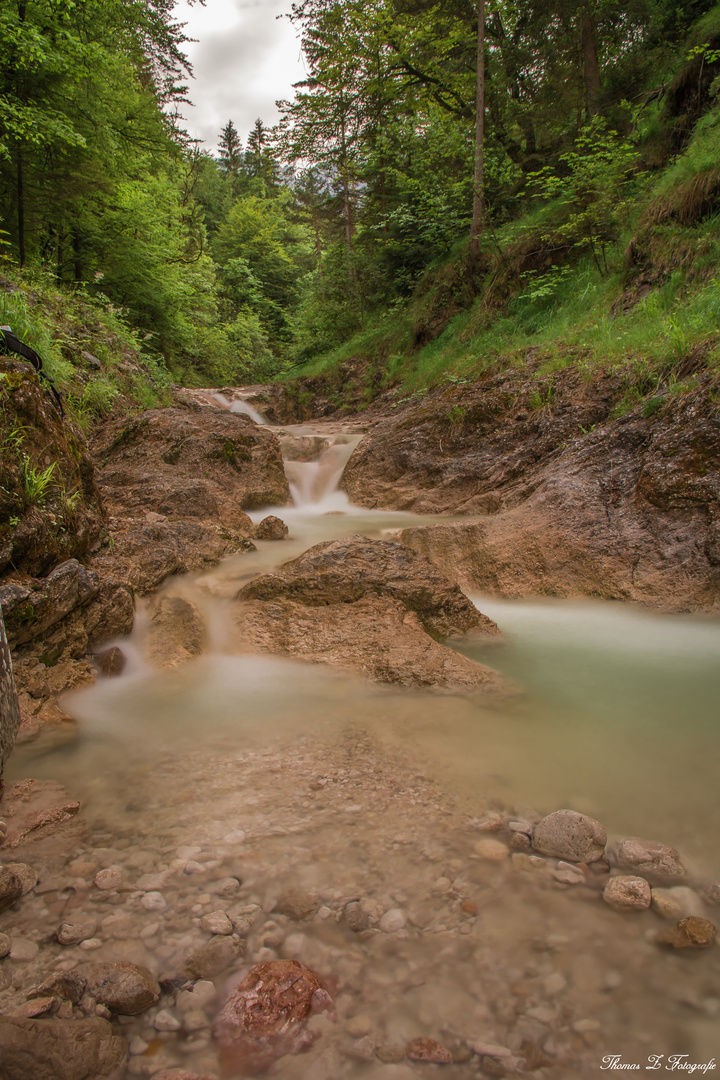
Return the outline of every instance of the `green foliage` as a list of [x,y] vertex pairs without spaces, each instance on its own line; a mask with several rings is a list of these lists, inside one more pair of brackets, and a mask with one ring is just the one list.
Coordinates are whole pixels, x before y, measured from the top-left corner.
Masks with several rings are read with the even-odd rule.
[[35,506],[44,502],[48,494],[48,490],[55,480],[56,463],[52,463],[45,469],[41,470],[31,465],[29,459],[25,457],[22,470],[23,493],[27,506]]

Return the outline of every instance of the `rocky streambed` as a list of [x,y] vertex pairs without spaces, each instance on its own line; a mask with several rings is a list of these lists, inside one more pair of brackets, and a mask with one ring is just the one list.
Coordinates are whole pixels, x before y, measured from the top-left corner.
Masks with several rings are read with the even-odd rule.
[[[471,528],[395,512],[360,511],[333,489],[344,430],[264,429],[241,413],[191,394],[186,405],[103,430],[95,441],[109,531],[84,560],[69,559],[44,579],[10,578],[2,605],[9,610],[25,727],[0,808],[0,1039],[6,1080],[157,1076],[162,1080],[241,1075],[408,1080],[441,1067],[449,1077],[528,1075],[568,1078],[599,1076],[607,1054],[644,1065],[652,1054],[701,1063],[717,1055],[720,960],[715,931],[720,894],[711,846],[713,809],[701,817],[707,782],[696,776],[697,808],[688,789],[664,790],[667,814],[647,805],[659,756],[650,743],[644,768],[624,729],[614,731],[616,757],[632,750],[636,781],[625,788],[612,754],[590,763],[581,737],[573,756],[548,721],[536,656],[513,666],[514,643],[460,591],[423,530]],[[658,722],[652,736],[685,774],[696,748],[710,774],[718,743],[710,727],[689,736],[678,754]],[[287,470],[303,508],[288,509],[289,485],[276,469],[282,452],[296,463]],[[625,835],[625,820],[649,825],[648,840]],[[619,773],[615,787],[597,780],[605,768]],[[536,807],[524,805],[523,786],[537,795]],[[335,443],[325,469],[316,457]]]

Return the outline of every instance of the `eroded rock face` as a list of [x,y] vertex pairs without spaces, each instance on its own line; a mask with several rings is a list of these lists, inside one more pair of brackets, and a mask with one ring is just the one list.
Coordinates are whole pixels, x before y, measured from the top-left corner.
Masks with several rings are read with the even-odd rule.
[[427,630],[442,637],[457,636],[472,632],[499,633],[497,626],[479,612],[462,592],[423,558],[397,542],[371,540],[358,534],[349,538],[316,545],[275,572],[256,579],[241,590],[237,599],[267,601],[283,598],[311,607],[354,603],[374,596],[399,601],[406,610],[415,612]]
[[300,962],[292,960],[277,960],[256,965],[234,991],[214,1024],[213,1033],[221,1048],[221,1063],[225,1074],[249,1076],[265,1071],[283,1056],[299,1053],[308,1048],[318,1037],[319,1032],[307,1030],[307,1021],[313,1015],[327,1010],[334,1019],[334,1004],[316,974]]
[[214,408],[205,408],[196,413],[189,409],[173,408],[151,410],[136,418],[113,421],[102,429],[93,441],[92,450],[98,462],[98,483],[110,510],[117,516],[138,516],[138,512],[151,511],[175,520],[204,521],[248,533],[252,524],[243,510],[269,505],[283,505],[290,499],[277,436],[254,423],[249,417]]
[[26,585],[10,582],[0,587],[0,599],[9,643],[12,648],[38,637],[76,608],[84,604],[98,594],[100,583],[98,575],[86,569],[77,560],[73,559],[62,563],[35,585]]
[[92,566],[100,572],[110,574],[126,582],[140,595],[151,592],[168,576],[192,571],[214,564],[226,556],[245,550],[254,550],[254,545],[241,533],[213,522],[190,520],[168,520],[165,516],[151,512],[141,517],[111,519],[112,546],[103,549],[92,558]]
[[342,482],[353,503],[390,509],[484,515],[476,531],[463,524],[416,530],[404,538],[457,580],[505,595],[587,595],[638,599],[663,607],[712,607],[720,591],[720,420],[710,398],[710,385],[666,403],[649,418],[639,408],[615,420],[611,412],[623,393],[619,377],[607,374],[588,383],[572,368],[552,376],[529,379],[525,372],[509,370],[484,376],[474,386],[445,388],[379,422],[353,453]]
[[3,1080],[101,1080],[119,1080],[123,1076],[126,1057],[126,1045],[124,1039],[114,1034],[111,1026],[105,1019],[63,1020],[50,1018],[38,1020],[28,1019],[16,1019],[0,1016],[0,1046],[2,1050],[0,1061],[0,1074]]
[[607,840],[607,835],[603,826],[595,820],[585,815],[569,810],[560,810],[546,816],[535,825],[532,836],[532,847],[543,854],[574,862],[594,862],[602,857]]
[[319,544],[273,573],[250,582],[238,595],[237,619],[244,646],[253,651],[280,653],[353,670],[375,680],[406,685],[475,688],[492,691],[507,691],[508,685],[495,673],[437,642],[434,637],[468,633],[499,634],[496,624],[482,616],[461,591],[420,557],[400,544],[357,536],[345,540]]
[[268,515],[253,527],[252,535],[255,539],[264,540],[281,540],[287,537],[289,530],[287,525],[281,519],[274,515]]
[[17,856],[11,856],[9,852],[22,846],[23,854],[31,848],[38,854],[61,855],[77,845],[86,828],[80,814],[80,803],[70,798],[61,785],[53,781],[40,781],[25,779],[10,785],[6,788],[0,801],[0,816],[7,824],[7,831],[4,840],[0,837],[1,856],[6,863],[17,860]]

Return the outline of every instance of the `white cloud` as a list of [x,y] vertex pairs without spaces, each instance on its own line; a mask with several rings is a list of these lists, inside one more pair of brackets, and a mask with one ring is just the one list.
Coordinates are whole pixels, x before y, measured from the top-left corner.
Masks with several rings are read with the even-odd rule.
[[275,100],[293,97],[292,84],[305,77],[296,30],[289,20],[277,18],[289,10],[291,0],[207,0],[206,6],[192,5],[183,0],[175,6],[176,19],[187,24],[184,31],[197,42],[186,45],[186,51],[194,69],[189,95],[194,106],[181,108],[188,132],[211,150],[216,149],[220,130],[231,118],[244,142],[258,116],[268,126],[272,126],[278,118]]

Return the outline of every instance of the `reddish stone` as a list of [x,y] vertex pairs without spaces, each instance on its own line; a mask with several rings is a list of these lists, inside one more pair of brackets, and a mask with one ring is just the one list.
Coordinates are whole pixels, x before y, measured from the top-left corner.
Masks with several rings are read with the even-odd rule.
[[406,1049],[407,1056],[410,1060],[427,1063],[448,1064],[452,1062],[452,1055],[450,1051],[435,1040],[427,1037],[420,1037],[407,1044]]
[[225,1076],[250,1076],[265,1071],[281,1057],[302,1052],[310,1047],[320,1033],[307,1031],[306,1024],[311,1015],[327,1010],[335,1020],[334,1006],[330,996],[315,973],[300,962],[292,960],[277,960],[256,965],[236,989],[224,1007],[212,1030],[221,1047],[221,1069]]

